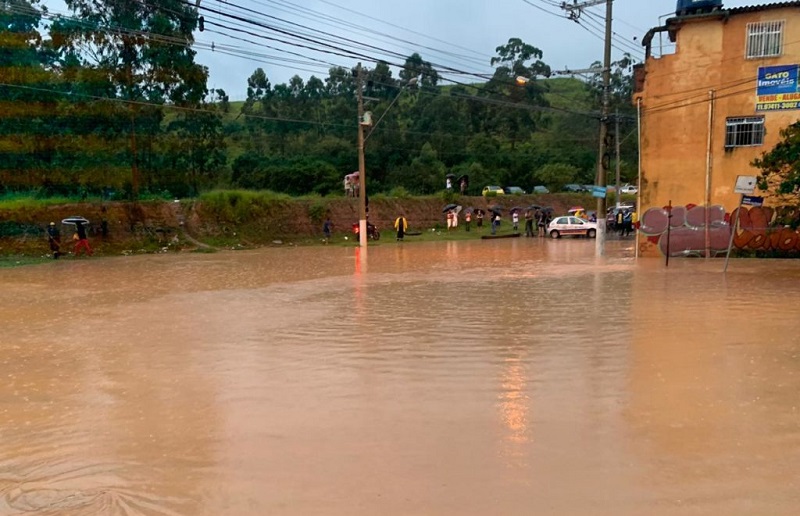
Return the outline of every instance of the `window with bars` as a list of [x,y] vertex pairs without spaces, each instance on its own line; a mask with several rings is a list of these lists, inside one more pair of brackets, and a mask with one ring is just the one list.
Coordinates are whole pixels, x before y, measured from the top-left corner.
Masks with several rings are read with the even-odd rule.
[[772,22],[749,23],[747,26],[748,35],[747,42],[747,59],[781,56],[782,54],[784,21],[770,21]]
[[764,116],[760,117],[752,117],[728,118],[726,122],[726,132],[725,149],[731,149],[737,147],[758,146],[763,144],[765,131],[764,124]]

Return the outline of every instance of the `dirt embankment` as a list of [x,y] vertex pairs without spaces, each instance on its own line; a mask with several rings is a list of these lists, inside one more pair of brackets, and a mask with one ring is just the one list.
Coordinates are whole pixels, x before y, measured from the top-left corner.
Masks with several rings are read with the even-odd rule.
[[[125,254],[179,249],[249,247],[268,245],[275,241],[302,244],[317,241],[324,218],[330,216],[335,232],[350,232],[352,224],[358,221],[359,208],[358,199],[351,198],[306,200],[274,200],[247,203],[235,196],[225,197],[223,202],[207,203],[196,201],[169,201],[82,203],[34,208],[0,209],[0,254],[42,255],[48,252],[45,230],[50,221],[56,222],[61,230],[63,240],[68,248],[74,226],[61,224],[62,220],[72,216],[82,216],[90,221],[89,239],[97,254]],[[395,219],[401,212],[408,218],[411,229],[421,230],[446,225],[442,209],[447,203],[436,197],[398,199],[375,196],[369,203],[369,220],[382,231],[390,232]],[[524,207],[533,204],[553,207],[556,213],[564,213],[571,205],[583,203],[594,206],[593,200],[586,195],[551,194],[535,196],[479,197],[461,197],[455,202],[461,206],[486,209],[498,205],[508,209],[514,206]]]

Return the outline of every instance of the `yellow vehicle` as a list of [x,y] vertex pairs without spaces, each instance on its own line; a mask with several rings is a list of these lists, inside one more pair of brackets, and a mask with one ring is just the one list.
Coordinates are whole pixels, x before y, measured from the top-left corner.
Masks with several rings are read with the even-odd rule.
[[498,196],[501,195],[505,195],[504,191],[501,187],[497,186],[490,186],[483,187],[482,194],[483,196],[492,195]]

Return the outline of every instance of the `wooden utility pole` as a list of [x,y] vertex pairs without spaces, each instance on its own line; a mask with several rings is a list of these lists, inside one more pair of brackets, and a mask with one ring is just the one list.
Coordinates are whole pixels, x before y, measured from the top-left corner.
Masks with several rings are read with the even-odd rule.
[[[613,0],[589,0],[579,3],[575,0],[572,5],[564,1],[561,6],[567,12],[570,19],[578,21],[584,8],[606,3],[605,36],[603,71],[603,87],[602,108],[600,122],[599,150],[596,179],[595,185],[606,190],[610,163],[610,155],[609,148],[611,147],[609,126],[610,122],[610,96],[612,28]],[[596,256],[601,257],[605,255],[606,228],[604,223],[598,223],[597,227],[596,250]],[[597,216],[598,222],[605,221],[607,206],[607,201],[605,196],[597,198]]]
[[364,248],[367,247],[368,234],[367,229],[366,184],[366,177],[364,149],[365,145],[363,120],[364,116],[363,93],[362,89],[363,85],[363,70],[360,62],[357,67],[357,88],[358,110],[358,150],[359,172],[359,186],[358,190],[359,202],[359,245]]
[[[619,111],[617,110],[615,114],[615,133],[616,155],[616,167],[615,186],[616,192],[615,196],[616,202],[616,207],[619,207],[620,203],[621,177],[621,151],[620,128],[620,122]],[[598,219],[599,221],[599,214]]]
[[[600,124],[600,141],[596,185],[605,188],[607,184],[608,170],[610,162],[610,155],[608,151],[610,99],[612,23],[613,0],[606,0],[605,45],[604,49],[603,80],[603,100]],[[600,223],[597,228],[596,249],[596,256],[601,257],[605,255],[606,228],[604,223]],[[598,197],[597,204],[597,215],[598,221],[605,220],[607,208],[606,197]]]

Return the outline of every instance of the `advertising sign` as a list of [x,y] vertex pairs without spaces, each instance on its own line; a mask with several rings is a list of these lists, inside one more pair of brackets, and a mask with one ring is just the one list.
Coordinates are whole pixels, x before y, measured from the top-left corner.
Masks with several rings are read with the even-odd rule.
[[756,111],[769,111],[792,110],[800,109],[800,92],[798,64],[765,67],[760,67],[758,73],[757,88]]

